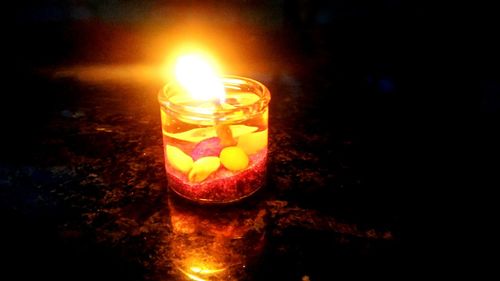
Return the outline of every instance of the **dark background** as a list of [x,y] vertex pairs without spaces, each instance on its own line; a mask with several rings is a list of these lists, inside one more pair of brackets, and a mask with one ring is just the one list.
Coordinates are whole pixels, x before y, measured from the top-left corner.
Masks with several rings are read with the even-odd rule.
[[[29,79],[38,79],[42,73],[49,77],[61,74],[64,78],[90,79],[77,67],[111,65],[157,65],[163,63],[171,50],[186,41],[193,42],[208,49],[224,63],[226,73],[250,76],[268,81],[277,77],[299,85],[297,78],[307,79],[303,84],[320,85],[326,90],[316,100],[332,100],[333,114],[349,114],[352,118],[363,119],[376,116],[390,122],[412,115],[424,117],[418,108],[423,107],[440,110],[444,97],[449,95],[450,79],[456,78],[446,70],[455,56],[444,42],[457,30],[444,27],[441,22],[449,23],[441,18],[437,6],[399,1],[238,1],[109,1],[21,1],[8,10],[9,25],[6,60],[10,63],[6,81],[10,88],[23,90],[4,96],[4,126],[16,133],[5,133],[7,140],[12,144],[30,140],[29,132],[24,129],[26,122],[39,122],[30,126],[35,129],[43,127],[45,108],[58,106],[59,100],[67,97],[39,95],[39,85]],[[492,77],[482,81],[481,108],[487,111],[496,111],[498,85]],[[161,85],[162,81],[157,80],[150,84]],[[324,112],[326,120],[330,113]],[[26,108],[22,113],[18,108]]]
[[[12,262],[4,264],[7,274],[23,272],[56,278],[64,275],[53,271],[88,272],[78,279],[93,278],[103,271],[102,278],[136,280],[141,278],[141,268],[136,264],[112,260],[115,254],[84,239],[69,245],[57,234],[65,220],[80,215],[56,204],[39,206],[37,199],[43,192],[31,183],[12,183],[11,179],[39,165],[48,165],[40,151],[47,147],[45,141],[59,129],[54,116],[75,116],[79,112],[71,110],[87,103],[86,89],[116,84],[120,87],[150,91],[153,97],[164,82],[151,70],[164,62],[169,51],[185,41],[195,42],[211,51],[224,63],[227,73],[252,77],[269,85],[273,96],[272,110],[280,114],[273,120],[303,136],[325,136],[319,141],[313,139],[301,149],[315,155],[321,155],[341,142],[345,145],[355,144],[354,152],[345,149],[344,164],[358,167],[356,175],[346,175],[347,182],[360,179],[369,186],[342,193],[336,210],[324,191],[313,192],[300,199],[302,204],[345,216],[353,221],[361,218],[363,224],[387,227],[397,235],[398,246],[377,254],[394,262],[406,252],[399,243],[405,239],[403,220],[406,206],[421,190],[422,185],[432,185],[428,180],[458,138],[449,138],[447,133],[463,123],[457,121],[479,112],[479,138],[492,144],[500,102],[498,46],[495,39],[498,18],[491,6],[441,6],[431,3],[394,0],[376,1],[300,1],[272,0],[191,1],[43,0],[39,1],[19,1],[6,9],[5,58],[6,83],[1,95],[2,144],[0,162],[0,211],[3,222],[1,242],[4,258]],[[293,191],[283,197],[291,201],[304,195]],[[320,280],[331,280],[320,269],[317,274]],[[361,208],[348,207],[356,197]],[[440,151],[435,161],[430,157],[436,149]],[[286,116],[287,108],[297,116]],[[351,255],[348,248],[341,258]],[[294,244],[303,237],[291,238]]]
[[[500,109],[498,71],[499,58],[494,34],[498,21],[494,7],[483,3],[446,5],[416,1],[385,0],[381,1],[236,1],[111,1],[44,1],[19,1],[5,6],[6,40],[7,81],[18,81],[20,75],[29,75],[33,70],[52,73],[64,66],[115,64],[135,64],[156,65],[163,62],[171,50],[183,42],[193,42],[209,50],[225,64],[227,73],[242,74],[261,72],[273,77],[287,72],[298,75],[315,75],[317,80],[324,79],[339,89],[333,98],[346,99],[345,106],[339,107],[346,111],[361,107],[353,104],[360,102],[369,104],[373,97],[391,100],[379,112],[393,111],[402,114],[412,109],[412,115],[419,115],[418,108],[424,107],[435,113],[450,110],[460,112],[460,106],[474,100],[475,108],[484,113],[495,113]],[[17,83],[7,83],[8,88],[19,87]],[[14,98],[15,107],[24,103]],[[463,92],[474,97],[464,99]]]

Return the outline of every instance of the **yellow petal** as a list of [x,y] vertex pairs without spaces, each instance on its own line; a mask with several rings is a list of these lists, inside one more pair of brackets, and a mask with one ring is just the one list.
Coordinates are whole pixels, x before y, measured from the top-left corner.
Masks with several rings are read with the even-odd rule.
[[242,125],[230,125],[230,128],[232,132],[233,138],[237,138],[242,135],[254,132],[258,129],[258,127]]
[[259,151],[267,146],[268,142],[268,131],[266,128],[266,130],[258,132],[242,135],[239,138],[237,146],[241,148],[247,155],[251,155]]
[[196,143],[200,142],[206,139],[211,138],[216,136],[216,132],[214,128],[212,127],[206,127],[204,128],[198,128],[187,131],[180,133],[165,133],[167,136],[180,140]]
[[212,156],[208,156],[210,157],[204,157],[199,159],[193,163],[193,166],[188,176],[189,181],[194,182],[200,182],[204,180],[211,174],[217,170],[220,166],[220,161],[218,157]]
[[168,162],[177,170],[183,173],[188,173],[191,169],[193,165],[193,160],[190,156],[185,153],[180,149],[174,146],[166,145],[166,153]]
[[237,171],[245,169],[248,166],[249,162],[249,158],[241,148],[234,146],[230,147],[227,147],[222,150],[220,154],[220,160],[224,167],[232,171]]
[[168,120],[167,115],[164,111],[164,110],[161,109],[160,111],[161,113],[161,121],[162,125],[167,125],[168,121],[166,120]]
[[221,106],[224,110],[232,110],[236,108],[236,107],[230,104],[226,103],[222,103]]
[[[194,143],[197,143],[209,138],[216,137],[217,135],[215,127],[211,126],[210,127],[200,128],[193,129],[185,132],[179,133],[172,133],[164,132],[165,135],[173,138]],[[233,137],[236,138],[242,135],[254,132],[259,128],[257,127],[242,125],[229,125],[232,132]]]
[[252,93],[241,93],[243,94],[239,94],[236,96],[237,102],[237,106],[244,106],[251,105],[258,101],[260,98],[261,97],[256,94]]
[[193,102],[193,98],[189,95],[174,95],[176,96],[172,96],[169,98],[169,102],[175,104],[186,104],[192,102]]

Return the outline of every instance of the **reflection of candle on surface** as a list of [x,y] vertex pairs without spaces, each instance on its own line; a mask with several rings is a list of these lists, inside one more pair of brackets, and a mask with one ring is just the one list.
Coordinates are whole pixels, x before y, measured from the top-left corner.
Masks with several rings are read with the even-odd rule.
[[229,206],[216,207],[212,206],[209,213],[205,206],[197,206],[170,196],[167,201],[172,232],[168,240],[170,244],[168,252],[165,256],[170,264],[182,275],[191,280],[232,280],[236,277],[243,280],[260,259],[265,243],[265,224],[266,218],[269,214],[264,207],[257,207],[253,204],[244,204],[233,207]]
[[260,188],[264,182],[266,169],[268,128],[268,103],[270,99],[270,93],[264,85],[251,79],[233,76],[219,76],[211,65],[199,55],[188,55],[178,58],[175,69],[175,81],[166,86],[159,94],[162,117],[162,125],[166,170],[170,188],[182,196],[200,202],[221,203],[235,201],[248,196]]

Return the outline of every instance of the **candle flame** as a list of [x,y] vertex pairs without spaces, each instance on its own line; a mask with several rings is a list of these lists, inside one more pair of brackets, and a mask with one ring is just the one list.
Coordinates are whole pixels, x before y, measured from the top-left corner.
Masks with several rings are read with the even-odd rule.
[[225,99],[225,93],[223,84],[217,73],[216,68],[207,57],[197,54],[187,54],[189,55],[184,55],[178,58],[175,65],[175,76],[180,85],[185,88],[188,93],[196,100],[216,100],[222,103]]

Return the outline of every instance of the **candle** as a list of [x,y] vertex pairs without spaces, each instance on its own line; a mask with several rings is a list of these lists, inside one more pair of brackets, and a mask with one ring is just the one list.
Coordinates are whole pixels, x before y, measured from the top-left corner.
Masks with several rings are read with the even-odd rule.
[[159,94],[166,171],[169,188],[181,196],[198,202],[213,203],[226,203],[236,201],[246,197],[258,190],[264,184],[266,171],[268,130],[268,104],[270,100],[270,91],[262,84],[252,79],[235,76],[220,76],[202,55],[187,55],[179,58],[175,66],[175,79],[165,86]]

